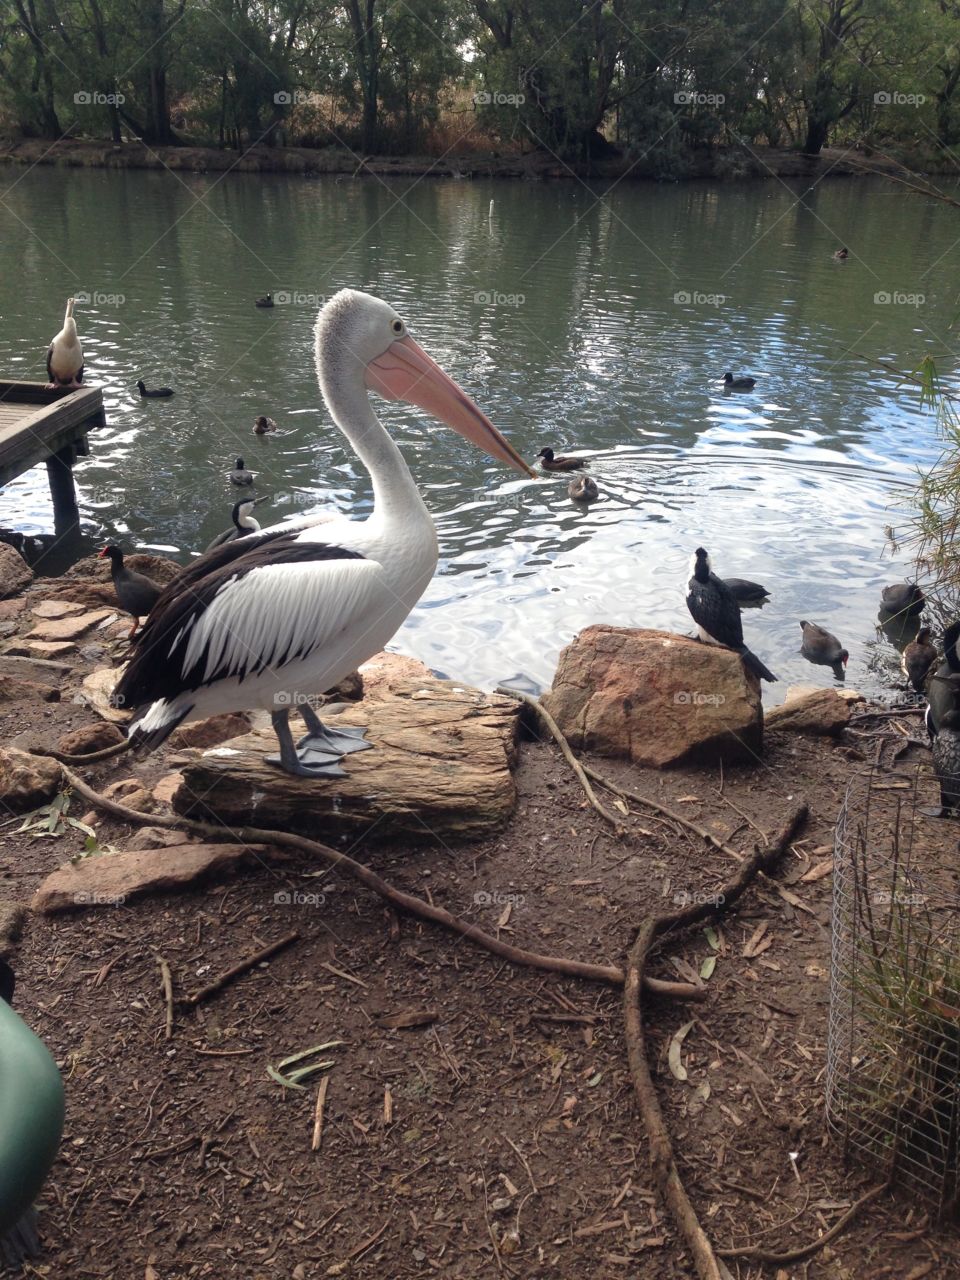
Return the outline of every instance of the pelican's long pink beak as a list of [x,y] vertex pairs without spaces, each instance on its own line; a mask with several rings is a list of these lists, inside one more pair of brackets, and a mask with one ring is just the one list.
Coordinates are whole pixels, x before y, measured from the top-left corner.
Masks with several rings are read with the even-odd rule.
[[366,366],[366,387],[385,398],[412,403],[444,422],[481,450],[531,476],[536,474],[468,396],[431,358],[415,340],[408,336],[395,340],[386,351]]

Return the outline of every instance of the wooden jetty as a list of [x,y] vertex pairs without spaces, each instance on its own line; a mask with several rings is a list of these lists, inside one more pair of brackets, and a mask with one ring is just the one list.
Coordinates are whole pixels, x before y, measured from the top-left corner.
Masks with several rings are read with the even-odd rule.
[[55,531],[58,535],[80,522],[72,468],[77,458],[88,454],[87,432],[105,424],[101,389],[94,387],[82,387],[76,391],[49,390],[45,383],[0,380],[0,488],[41,461],[46,463],[54,514]]

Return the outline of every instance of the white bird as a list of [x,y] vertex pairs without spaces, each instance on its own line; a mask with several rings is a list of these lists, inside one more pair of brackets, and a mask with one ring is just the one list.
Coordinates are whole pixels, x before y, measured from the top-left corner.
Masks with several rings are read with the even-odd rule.
[[67,300],[63,326],[50,343],[47,353],[48,390],[60,388],[75,389],[81,386],[84,369],[84,358],[73,315],[74,298]]
[[[345,753],[366,748],[362,729],[332,731],[324,726],[306,699],[328,690],[387,644],[428,587],[439,558],[434,524],[399,450],[374,413],[366,391],[417,405],[493,456],[532,476],[533,472],[489,420],[410,336],[403,320],[387,303],[364,293],[344,289],[323,306],[316,324],[316,364],[321,391],[332,417],[372,476],[374,511],[364,522],[323,515],[288,526],[277,526],[229,542],[200,557],[171,583],[152,610],[114,695],[118,704],[137,711],[129,733],[135,744],[152,750],[179,724],[222,712],[258,708],[270,710],[281,752],[267,761],[302,776],[343,775],[337,763]],[[299,709],[309,731],[295,749],[288,719],[291,708]]]

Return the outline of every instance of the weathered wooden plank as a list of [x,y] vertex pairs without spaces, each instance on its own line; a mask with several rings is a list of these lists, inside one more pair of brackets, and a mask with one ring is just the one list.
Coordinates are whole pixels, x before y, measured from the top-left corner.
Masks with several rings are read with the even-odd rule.
[[5,484],[32,467],[70,449],[79,454],[87,453],[86,432],[104,424],[102,393],[98,387],[84,387],[66,394],[48,389],[46,384],[38,382],[18,382],[0,379],[0,485]]

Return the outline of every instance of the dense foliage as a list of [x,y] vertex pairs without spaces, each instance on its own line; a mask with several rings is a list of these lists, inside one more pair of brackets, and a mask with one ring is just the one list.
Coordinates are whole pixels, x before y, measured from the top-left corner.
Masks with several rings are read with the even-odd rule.
[[348,145],[366,152],[461,148],[483,137],[499,146],[542,147],[572,161],[617,150],[657,171],[679,176],[696,150],[734,141],[790,146],[815,154],[829,141],[907,148],[915,156],[960,142],[960,0],[344,0],[4,0],[0,10],[0,121],[27,136],[139,137],[148,143]]

